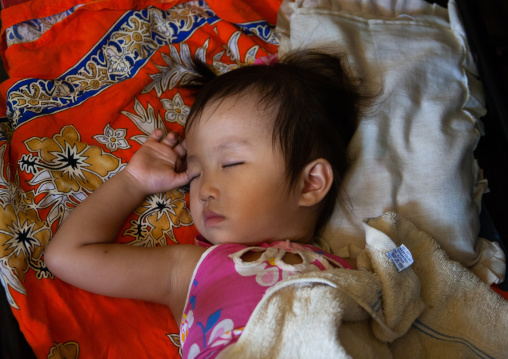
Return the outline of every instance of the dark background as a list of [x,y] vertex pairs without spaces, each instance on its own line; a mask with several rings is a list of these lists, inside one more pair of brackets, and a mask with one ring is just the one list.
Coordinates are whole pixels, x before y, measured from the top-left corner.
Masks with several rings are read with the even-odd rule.
[[[499,239],[504,246],[505,252],[508,247],[508,2],[503,0],[457,0],[468,34],[468,39],[475,57],[486,92],[488,113],[483,119],[486,135],[481,139],[475,152],[477,158],[486,178],[488,179],[490,192],[484,195],[484,216],[487,212],[498,233],[489,233],[488,228],[483,234],[490,239]],[[504,283],[504,289],[508,290],[508,283]]]

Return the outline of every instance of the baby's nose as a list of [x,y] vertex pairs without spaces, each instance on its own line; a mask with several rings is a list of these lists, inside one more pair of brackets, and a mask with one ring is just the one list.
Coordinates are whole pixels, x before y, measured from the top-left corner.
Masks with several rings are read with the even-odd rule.
[[219,191],[218,187],[215,183],[215,181],[208,176],[203,176],[199,192],[199,197],[201,201],[205,202],[211,199],[218,199],[219,195]]

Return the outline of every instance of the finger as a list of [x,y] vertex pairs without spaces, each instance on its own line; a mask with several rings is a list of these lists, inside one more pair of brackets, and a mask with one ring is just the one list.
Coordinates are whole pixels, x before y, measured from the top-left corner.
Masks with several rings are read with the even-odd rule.
[[186,172],[182,172],[178,173],[175,173],[174,180],[174,186],[176,187],[180,187],[185,185],[189,182],[189,178]]
[[147,140],[150,139],[152,139],[158,141],[162,138],[163,134],[163,131],[160,129],[155,129],[149,136]]
[[187,152],[186,149],[185,145],[182,143],[174,147],[174,150],[180,158],[181,158],[185,157]]
[[177,157],[175,161],[175,165],[174,168],[175,172],[179,173],[184,172],[187,170],[187,165],[186,158],[184,157]]
[[161,142],[171,147],[174,147],[178,142],[178,136],[175,132],[171,131],[168,134]]

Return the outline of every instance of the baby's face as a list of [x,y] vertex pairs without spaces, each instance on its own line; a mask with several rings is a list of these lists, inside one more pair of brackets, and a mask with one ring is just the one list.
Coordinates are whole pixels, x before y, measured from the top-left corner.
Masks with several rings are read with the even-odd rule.
[[281,151],[272,141],[272,122],[267,113],[256,108],[254,101],[244,97],[225,99],[218,107],[214,104],[205,107],[200,121],[186,135],[188,176],[191,178],[190,189],[191,212],[198,231],[213,244],[230,243],[256,244],[266,241],[292,239],[294,223],[298,220],[298,196],[294,190],[288,193],[284,159]]

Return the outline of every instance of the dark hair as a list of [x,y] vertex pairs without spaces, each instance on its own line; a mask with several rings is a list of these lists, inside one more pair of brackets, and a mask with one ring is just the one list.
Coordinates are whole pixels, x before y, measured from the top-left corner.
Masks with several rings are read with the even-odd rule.
[[349,143],[357,126],[361,101],[365,99],[360,90],[360,83],[351,77],[346,57],[312,50],[299,50],[282,56],[276,64],[245,66],[217,76],[209,69],[201,64],[196,67],[207,82],[197,94],[186,123],[185,133],[197,124],[206,105],[228,98],[246,95],[257,96],[258,104],[275,112],[273,127],[273,141],[279,144],[285,159],[287,176],[290,190],[307,164],[316,159],[323,158],[331,163],[334,177],[332,187],[322,202],[323,209],[316,225],[317,230],[321,229],[331,217],[349,161],[346,152]]

